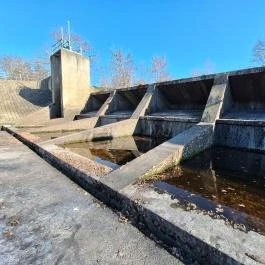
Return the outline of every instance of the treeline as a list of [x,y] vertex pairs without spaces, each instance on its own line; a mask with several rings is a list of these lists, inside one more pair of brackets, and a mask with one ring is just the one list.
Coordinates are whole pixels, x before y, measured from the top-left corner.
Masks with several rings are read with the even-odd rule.
[[117,88],[125,87],[129,87],[135,85],[158,82],[166,81],[170,79],[170,75],[167,69],[167,59],[163,56],[154,56],[151,61],[150,65],[142,63],[138,64],[134,62],[132,54],[123,52],[121,49],[111,50],[111,56],[109,66],[108,64],[103,72],[99,75],[101,76],[99,82],[101,87],[112,89]]
[[0,77],[3,79],[24,80],[37,80],[42,79],[48,76],[49,70],[49,66],[48,64],[37,60],[28,60],[22,57],[18,56],[2,56],[4,57],[0,57]]

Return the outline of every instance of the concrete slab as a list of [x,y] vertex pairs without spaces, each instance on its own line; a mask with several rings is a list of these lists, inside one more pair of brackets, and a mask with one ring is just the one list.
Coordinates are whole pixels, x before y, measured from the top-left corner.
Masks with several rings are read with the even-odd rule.
[[94,128],[98,120],[98,117],[92,117],[90,118],[80,120],[68,121],[66,121],[66,122],[42,127],[29,130],[31,132],[39,133],[43,132],[47,133],[52,132],[65,132],[74,131],[85,130],[89,129]]
[[67,143],[80,142],[96,140],[110,139],[116,137],[127,136],[131,136],[133,133],[135,129],[137,123],[137,119],[128,119],[126,120],[120,121],[112,124],[104,125],[106,126],[97,127],[93,129],[89,129],[84,131],[75,133],[61,137],[46,142],[43,144],[63,144]]
[[27,148],[5,132],[0,132],[0,188],[1,192],[0,227],[1,232],[0,239],[0,264],[6,265],[25,264],[103,264],[108,265],[113,264],[182,264],[181,262],[156,245],[123,219],[97,201],[85,191],[77,186],[61,173],[52,167]]
[[136,181],[141,177],[146,178],[151,175],[166,169],[168,167],[179,163],[181,159],[185,159],[205,149],[211,145],[213,141],[213,125],[200,123],[183,132],[153,149],[116,170],[111,173],[102,181],[107,185],[118,190]]
[[150,116],[161,117],[173,117],[185,119],[193,119],[199,121],[201,118],[203,111],[204,110],[193,110],[183,109],[181,110],[166,110],[159,112],[154,112],[150,114]]
[[261,121],[265,121],[265,108],[263,111],[259,110],[260,111],[234,111],[230,113],[228,113],[221,118],[223,119],[228,119],[245,120]]
[[[265,254],[264,250],[265,240],[265,236],[252,231],[245,232],[231,225],[220,219],[212,217],[210,214],[204,213],[195,207],[188,209],[181,207],[181,199],[159,190],[155,190],[151,184],[145,184],[137,185],[126,186],[121,192],[125,196],[136,202],[138,206],[127,205],[127,212],[132,206],[135,216],[137,211],[143,216],[142,224],[143,224],[153,231],[154,235],[164,239],[168,246],[175,246],[177,251],[181,248],[181,252],[177,254],[189,264],[194,264],[195,260],[199,264],[236,264],[234,265],[247,264],[252,265],[265,264]],[[189,253],[189,257],[184,257]]]

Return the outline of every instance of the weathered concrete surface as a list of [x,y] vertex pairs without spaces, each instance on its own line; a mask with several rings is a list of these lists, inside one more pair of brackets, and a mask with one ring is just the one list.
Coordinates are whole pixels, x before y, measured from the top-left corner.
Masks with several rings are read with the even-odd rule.
[[215,144],[229,147],[240,148],[244,148],[252,150],[261,151],[265,151],[265,133],[264,135],[265,127],[265,121],[243,120],[229,120],[221,119],[217,120],[215,128]]
[[150,136],[151,137],[171,138],[184,131],[197,124],[199,121],[197,118],[196,121],[195,121],[185,118],[179,119],[181,118],[176,118],[172,116],[170,117],[147,116],[143,117],[140,117],[138,122],[134,133],[138,135]]
[[[104,115],[106,107],[107,106],[108,108],[108,106],[112,100],[113,97],[115,93],[115,91],[109,92],[103,91],[101,91],[97,93],[91,93],[84,107],[81,112],[81,116],[83,114],[87,114],[91,113],[100,114]],[[103,106],[104,104],[104,108]]]
[[221,75],[216,75],[213,86],[210,93],[206,106],[203,113],[201,121],[204,122],[215,122],[218,118],[222,116],[224,112],[226,112],[229,107],[231,107],[231,102],[229,99],[229,95],[230,91],[229,90],[228,75],[226,74],[219,74]]
[[185,159],[203,150],[212,145],[213,139],[213,125],[200,123],[200,124],[194,126],[180,134],[169,140],[130,162],[109,174],[103,181],[105,184],[118,190],[134,182],[141,177],[147,177],[157,172],[161,171],[170,166],[179,163],[180,159]]
[[52,164],[64,171],[67,175],[87,190],[105,202],[110,206],[121,211],[130,218],[133,224],[153,238],[153,236],[161,242],[163,242],[169,251],[189,264],[233,264],[237,265],[242,264],[264,264],[263,244],[264,238],[265,237],[253,232],[249,233],[242,232],[237,229],[227,228],[222,220],[213,220],[208,216],[204,217],[204,214],[197,211],[187,212],[178,206],[178,200],[174,198],[169,194],[157,192],[151,187],[139,185],[127,186],[119,191],[114,187],[109,187],[102,182],[103,179],[92,177],[78,168],[78,165],[68,164],[62,161],[56,161],[51,157],[51,153],[44,153],[37,147],[33,149],[40,154]]
[[136,109],[143,98],[146,92],[147,88],[147,86],[140,86],[136,87],[133,87],[129,89],[128,88],[124,89],[117,89],[113,99],[106,113],[106,115],[119,113],[121,112],[125,112],[131,115]]
[[147,89],[145,94],[144,95],[142,99],[138,105],[136,109],[133,113],[131,117],[131,118],[136,119],[137,119],[142,116],[144,116],[148,108],[154,94],[155,90],[155,85],[150,85]]
[[144,219],[143,223],[153,231],[155,236],[163,239],[170,246],[174,246],[177,254],[189,264],[236,264],[234,265],[247,264],[252,265],[265,264],[265,254],[264,250],[265,240],[265,236],[251,231],[247,232],[236,229],[230,225],[226,224],[224,220],[215,219],[197,209],[187,210],[182,208],[179,200],[164,192],[155,191],[152,185],[145,184],[143,185],[130,185],[119,191],[131,200],[139,202],[137,207],[127,204],[127,212],[132,207],[132,211],[141,213]]
[[73,120],[75,115],[78,110],[75,109],[67,110],[67,114],[66,117],[62,118],[58,118],[50,119],[50,112],[49,107],[45,107],[45,108],[29,114],[24,117],[18,121],[16,122],[15,126],[18,128],[26,128],[24,129],[33,128],[38,128],[46,126],[51,126],[55,125],[64,124]]
[[51,102],[51,91],[47,88],[40,87],[40,81],[26,81],[4,80],[0,80],[0,124],[13,124],[27,115],[47,107]]
[[1,198],[0,221],[1,232],[0,239],[0,264],[6,265],[23,264],[104,264],[183,264],[143,235],[135,228],[129,224],[122,223],[123,219],[118,216],[98,202],[90,195],[72,182],[61,173],[49,165],[23,145],[6,133],[0,132],[0,168],[1,172],[0,179]]
[[40,127],[42,128],[36,128],[29,131],[32,132],[36,132],[34,133],[41,132],[63,132],[72,131],[85,130],[89,129],[94,128],[98,120],[98,118],[96,117],[92,117],[86,119],[70,121],[66,121],[62,123],[46,126]]
[[[156,90],[155,94],[147,111],[148,115],[151,115],[152,113],[169,112],[173,111],[186,110],[201,110],[199,118],[201,118],[202,111],[206,103],[212,87],[213,83],[213,76],[205,76],[204,78],[196,79],[197,78],[189,79],[183,79],[166,82],[156,84]],[[172,113],[174,116],[174,112]]]
[[53,105],[51,109],[52,116],[57,117],[62,117],[66,116],[66,110],[73,108],[78,108],[80,113],[86,102],[88,96],[91,91],[90,86],[90,72],[89,59],[77,53],[65,49],[61,49],[51,56],[52,89],[53,97]]
[[102,126],[114,123],[125,120],[130,118],[130,116],[126,115],[104,115],[99,118],[100,125]]
[[128,136],[132,135],[135,129],[135,127],[137,123],[137,119],[128,119],[122,121],[91,129],[57,138],[43,143],[46,144],[61,144],[79,142],[87,141],[113,138],[115,137]]
[[[70,143],[71,142],[89,141],[97,139],[112,138],[117,137],[130,136],[134,134],[140,116],[143,115],[149,104],[152,97],[154,88],[150,86],[148,91],[146,94],[142,92],[138,92],[137,100],[140,100],[140,103],[137,105],[131,118],[120,121],[115,118],[114,117],[113,122],[108,120],[106,126],[103,118],[106,118],[110,115],[106,115],[100,118],[100,122],[102,126],[98,127],[78,133],[76,133],[55,139],[50,141],[49,143],[58,144]],[[116,94],[111,94],[107,101],[105,102],[107,105],[113,102]],[[104,104],[103,107],[100,111],[106,111]],[[86,119],[78,121],[81,123],[83,122],[85,124]],[[88,120],[94,119],[98,119],[96,118],[91,118]]]
[[[104,183],[112,187],[119,189],[128,185],[141,177],[145,178],[172,165],[178,164],[181,160],[186,159],[208,148],[213,145],[214,127],[215,120],[219,118],[227,105],[224,98],[228,88],[228,75],[220,75],[215,78],[213,87],[210,93],[201,122],[193,126],[190,122],[182,124],[180,127],[178,121],[169,128],[166,126],[161,128],[158,123],[154,128],[152,120],[148,125],[150,129],[149,134],[153,136],[156,135],[163,136],[163,129],[167,136],[172,136],[172,132],[177,131],[173,138],[127,164],[112,172],[108,175],[104,181]],[[200,86],[202,95],[201,99],[193,98],[191,94],[187,98],[187,91],[180,96],[186,98],[187,103],[196,101],[200,102],[205,100],[205,94],[209,89],[209,85],[213,81],[209,80],[208,90],[203,83],[199,83],[194,87]],[[145,127],[146,119],[139,124],[143,126],[143,132],[138,128],[138,132],[146,135],[149,131]],[[192,85],[190,89],[195,89]],[[174,92],[164,92],[169,94]],[[185,128],[190,128],[186,130]]]

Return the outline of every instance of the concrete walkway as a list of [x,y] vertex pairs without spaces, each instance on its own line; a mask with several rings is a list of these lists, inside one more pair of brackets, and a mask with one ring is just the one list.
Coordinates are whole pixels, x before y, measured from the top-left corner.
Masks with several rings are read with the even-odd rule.
[[5,132],[0,132],[0,264],[90,264],[132,264],[182,264],[182,263],[162,249],[131,225],[95,200],[92,196],[72,182],[68,178],[45,162],[29,149]]

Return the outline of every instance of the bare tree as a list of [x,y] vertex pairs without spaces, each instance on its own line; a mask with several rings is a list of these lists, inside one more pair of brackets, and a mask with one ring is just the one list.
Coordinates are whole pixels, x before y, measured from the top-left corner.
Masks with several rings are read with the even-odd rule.
[[161,82],[166,81],[170,79],[170,76],[166,69],[167,65],[167,61],[165,57],[163,56],[154,56],[152,59],[151,69],[152,81],[155,82]]
[[253,49],[253,60],[256,64],[261,65],[265,65],[265,42],[260,40],[258,40],[254,46]]
[[30,61],[18,56],[3,56],[0,60],[0,69],[4,74],[6,79],[31,80],[45,78],[43,77],[47,76],[47,72],[41,64],[36,62]]
[[111,57],[111,63],[110,67],[111,75],[111,86],[112,88],[116,88],[129,87],[133,85],[134,81],[135,68],[132,57],[130,53],[125,54],[121,49],[117,49],[119,50],[112,50]]
[[117,49],[111,51],[111,60],[110,67],[106,75],[106,71],[101,71],[101,75],[100,86],[112,89],[124,87],[129,87],[135,85],[141,85],[145,84],[149,82],[160,82],[169,80],[170,76],[166,69],[167,65],[166,57],[162,56],[156,56],[152,58],[152,63],[150,67],[146,63],[142,62],[138,64],[134,63],[131,53],[124,53],[121,49]]
[[204,64],[203,68],[202,69],[198,68],[197,68],[192,71],[192,75],[193,77],[202,75],[206,75],[211,74],[215,72],[215,64],[212,60],[208,59],[207,59]]
[[137,64],[135,68],[136,68],[136,78],[135,85],[143,85],[147,83],[150,79],[150,70],[148,66],[145,62],[140,62],[142,63]]

